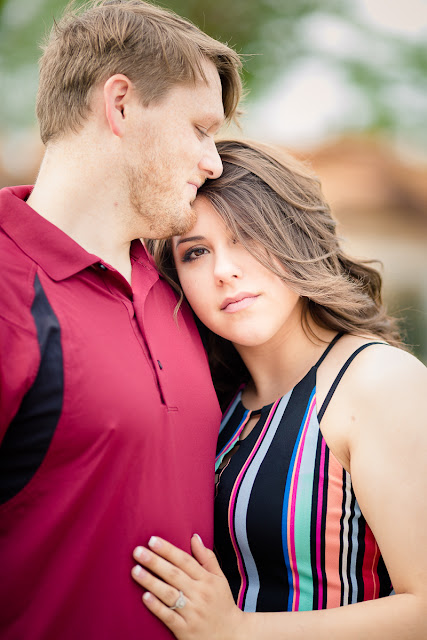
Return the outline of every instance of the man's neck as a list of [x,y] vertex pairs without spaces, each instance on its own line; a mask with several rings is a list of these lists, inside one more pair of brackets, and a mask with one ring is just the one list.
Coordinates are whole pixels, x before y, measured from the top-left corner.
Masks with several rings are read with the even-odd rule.
[[65,146],[56,145],[46,152],[35,186],[27,202],[37,213],[59,228],[90,253],[97,255],[120,272],[130,282],[131,277],[130,248],[130,238],[125,225],[126,213],[123,209],[128,205],[121,200],[122,195],[111,176],[104,174],[97,164],[95,154],[80,154],[67,153]]

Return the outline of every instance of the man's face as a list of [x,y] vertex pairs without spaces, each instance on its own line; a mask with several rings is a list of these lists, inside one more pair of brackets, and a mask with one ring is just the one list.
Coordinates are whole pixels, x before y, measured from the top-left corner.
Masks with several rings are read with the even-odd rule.
[[132,213],[132,225],[140,237],[159,238],[182,234],[195,223],[195,214],[191,206],[197,194],[197,190],[207,178],[215,178],[222,174],[222,164],[217,152],[213,138],[224,120],[221,83],[215,66],[207,60],[204,66],[208,82],[200,81],[195,85],[175,85],[160,103],[145,107],[139,105],[140,117],[132,132],[131,139],[126,149],[125,170],[127,185]]

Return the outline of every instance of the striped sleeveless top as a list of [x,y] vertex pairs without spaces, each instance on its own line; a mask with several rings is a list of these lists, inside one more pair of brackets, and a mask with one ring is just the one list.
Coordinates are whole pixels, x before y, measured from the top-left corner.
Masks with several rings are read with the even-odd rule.
[[[339,333],[306,376],[288,393],[274,403],[262,408],[258,422],[246,438],[239,442],[239,446],[219,475],[216,488],[215,509],[215,550],[238,606],[245,611],[302,611],[332,608],[388,595],[392,592],[391,582],[375,539],[359,508],[352,486],[351,478],[328,448],[319,427],[324,412],[343,374],[352,360],[361,350],[374,343],[365,344],[353,353],[340,371],[329,392],[320,411],[316,414],[316,374],[318,367],[339,338]],[[241,401],[242,388],[224,415],[219,436],[216,464],[218,470],[224,457],[235,445],[246,423],[255,412],[245,409]]]

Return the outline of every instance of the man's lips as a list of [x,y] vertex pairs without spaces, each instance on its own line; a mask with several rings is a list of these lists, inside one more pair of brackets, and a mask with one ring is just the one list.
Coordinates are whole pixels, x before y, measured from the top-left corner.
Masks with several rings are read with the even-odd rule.
[[194,186],[196,189],[197,190],[202,186],[204,181],[203,181],[192,180],[187,183],[191,186]]
[[241,310],[250,306],[254,303],[259,296],[255,294],[247,293],[242,293],[232,298],[228,298],[224,300],[221,306],[221,310],[229,313]]

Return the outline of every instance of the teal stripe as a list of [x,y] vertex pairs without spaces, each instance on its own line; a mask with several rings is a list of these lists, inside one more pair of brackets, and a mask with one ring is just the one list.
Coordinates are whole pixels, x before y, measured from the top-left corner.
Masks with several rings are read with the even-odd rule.
[[[308,416],[310,404],[315,391],[314,388],[309,400],[299,430],[294,446],[291,460],[289,465],[285,489],[282,512],[282,541],[284,561],[287,568],[289,590],[287,607],[287,611],[292,611],[295,590],[292,572],[290,555],[292,547],[291,541],[288,537],[288,518],[293,517],[290,515],[292,508],[292,498],[290,493],[293,476],[296,470],[295,465],[298,450],[300,442]],[[298,564],[294,568],[295,572],[298,572]],[[297,562],[296,556],[294,561]],[[297,477],[296,482],[299,482]]]
[[313,492],[313,483],[319,427],[315,408],[314,407],[306,434],[298,480],[295,508],[295,522],[294,520],[296,565],[299,577],[299,584],[300,594],[298,610],[304,611],[313,610],[313,579],[311,565],[310,536],[306,533],[310,531],[311,523]]

